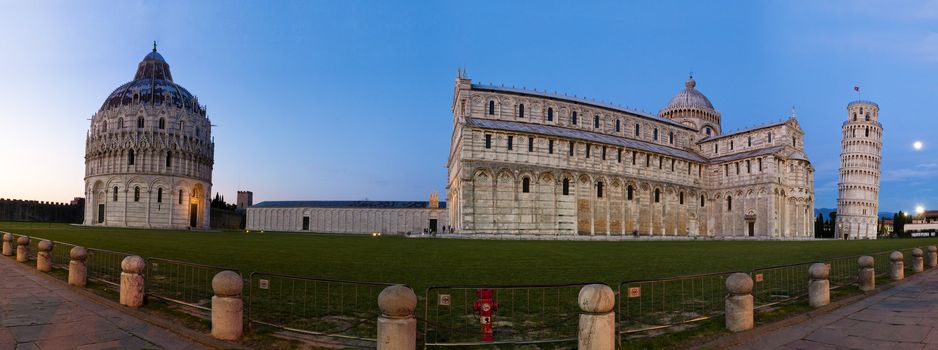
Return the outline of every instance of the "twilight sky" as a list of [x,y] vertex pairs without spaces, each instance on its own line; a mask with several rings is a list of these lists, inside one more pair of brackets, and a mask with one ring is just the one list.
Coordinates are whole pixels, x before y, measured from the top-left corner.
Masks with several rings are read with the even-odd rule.
[[[938,117],[938,1],[905,2],[883,1],[666,1],[629,4],[619,1],[572,8],[570,2],[500,1],[453,2],[373,1],[234,2],[230,1],[165,2],[159,1],[1,1],[0,15],[0,197],[61,201],[82,195],[84,142],[89,119],[113,89],[132,79],[136,66],[156,40],[177,82],[198,96],[213,122],[216,148],[213,188],[233,202],[237,189],[254,190],[255,201],[305,199],[426,200],[430,191],[444,192],[451,123],[450,103],[457,65],[466,68],[473,81],[559,91],[656,112],[682,87],[689,71],[693,71],[699,88],[722,114],[725,132],[789,117],[793,105],[806,134],[806,150],[816,169],[817,207],[835,207],[841,122],[846,119],[846,104],[857,98],[852,86],[860,85],[863,98],[879,103],[885,132],[880,210],[912,210],[916,204],[938,209],[935,181],[938,177]],[[911,145],[916,139],[925,142],[925,150],[914,152]]]

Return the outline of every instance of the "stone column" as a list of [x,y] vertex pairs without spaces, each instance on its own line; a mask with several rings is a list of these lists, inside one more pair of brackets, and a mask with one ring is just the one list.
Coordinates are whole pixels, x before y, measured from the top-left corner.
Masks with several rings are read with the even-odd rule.
[[904,279],[904,258],[902,253],[898,251],[894,251],[890,254],[891,266],[891,279],[896,281]]
[[829,275],[830,265],[823,263],[814,263],[809,268],[809,287],[808,285],[809,302],[810,306],[817,308],[830,304],[830,284],[828,279]]
[[377,321],[377,350],[412,350],[416,348],[416,319],[414,313],[417,303],[416,294],[408,287],[400,285],[386,287],[378,296],[378,305],[381,313]]
[[38,243],[37,264],[37,268],[39,271],[48,272],[52,270],[52,255],[53,243],[48,240],[43,240]]
[[581,311],[578,328],[578,350],[595,350],[616,349],[616,340],[615,313],[613,309],[615,305],[615,293],[609,286],[602,284],[591,284],[581,288],[578,297],[578,301]]
[[930,268],[938,267],[938,247],[934,246],[935,245],[931,245],[927,247],[928,254],[927,257],[927,266]]
[[870,256],[861,256],[858,260],[859,269],[858,274],[858,286],[863,291],[869,291],[875,289],[875,281],[874,258]]
[[68,284],[80,287],[85,287],[87,283],[87,269],[85,264],[85,260],[87,256],[87,252],[85,248],[80,246],[75,246],[70,251],[70,260],[68,272]]
[[912,248],[913,262],[913,270],[916,274],[924,271],[924,259],[923,255],[924,255],[923,251],[919,248]]
[[119,301],[121,305],[135,308],[143,305],[144,297],[144,289],[145,283],[143,273],[145,266],[145,262],[143,258],[139,256],[126,256],[121,263],[122,272],[120,276],[120,292]]
[[14,256],[13,240],[13,236],[11,233],[5,232],[2,237],[2,255],[7,256]]
[[753,312],[754,300],[751,294],[753,286],[753,280],[748,274],[742,273],[733,273],[726,279],[725,284],[728,294],[725,300],[725,325],[728,331],[739,332],[752,329],[754,325],[754,316]]
[[30,238],[26,236],[21,236],[17,239],[16,260],[19,262],[28,262],[29,246]]
[[212,286],[214,294],[211,303],[211,335],[216,338],[226,340],[237,340],[242,336],[243,328],[243,302],[241,298],[241,294],[243,289],[243,280],[240,274],[233,271],[221,271],[212,278]]

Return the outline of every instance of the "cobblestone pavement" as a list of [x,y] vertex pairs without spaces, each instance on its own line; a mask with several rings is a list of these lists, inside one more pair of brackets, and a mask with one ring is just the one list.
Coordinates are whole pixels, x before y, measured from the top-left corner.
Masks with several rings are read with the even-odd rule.
[[766,334],[754,342],[737,347],[737,349],[938,349],[938,269],[932,269],[922,274],[911,276],[906,281],[863,300],[802,323]]
[[108,306],[80,293],[65,283],[39,274],[33,265],[22,264],[9,257],[0,256],[0,327],[0,349],[153,349],[206,349],[204,347],[162,328],[153,325],[120,311],[120,305]]

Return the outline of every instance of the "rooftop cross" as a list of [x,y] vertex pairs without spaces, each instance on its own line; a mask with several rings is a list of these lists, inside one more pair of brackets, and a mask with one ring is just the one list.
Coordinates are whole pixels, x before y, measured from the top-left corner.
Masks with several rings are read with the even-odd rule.
[[153,41],[153,52],[156,52],[157,50],[157,42],[155,41]]

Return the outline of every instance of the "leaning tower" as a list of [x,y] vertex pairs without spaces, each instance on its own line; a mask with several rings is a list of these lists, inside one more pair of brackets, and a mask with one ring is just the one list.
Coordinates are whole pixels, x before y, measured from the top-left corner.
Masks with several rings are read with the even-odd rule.
[[880,169],[882,146],[882,126],[878,121],[879,108],[877,104],[869,101],[856,101],[848,104],[848,120],[843,123],[840,165],[840,176],[838,186],[838,203],[835,230],[837,239],[875,239],[877,235],[878,195],[881,169]]

